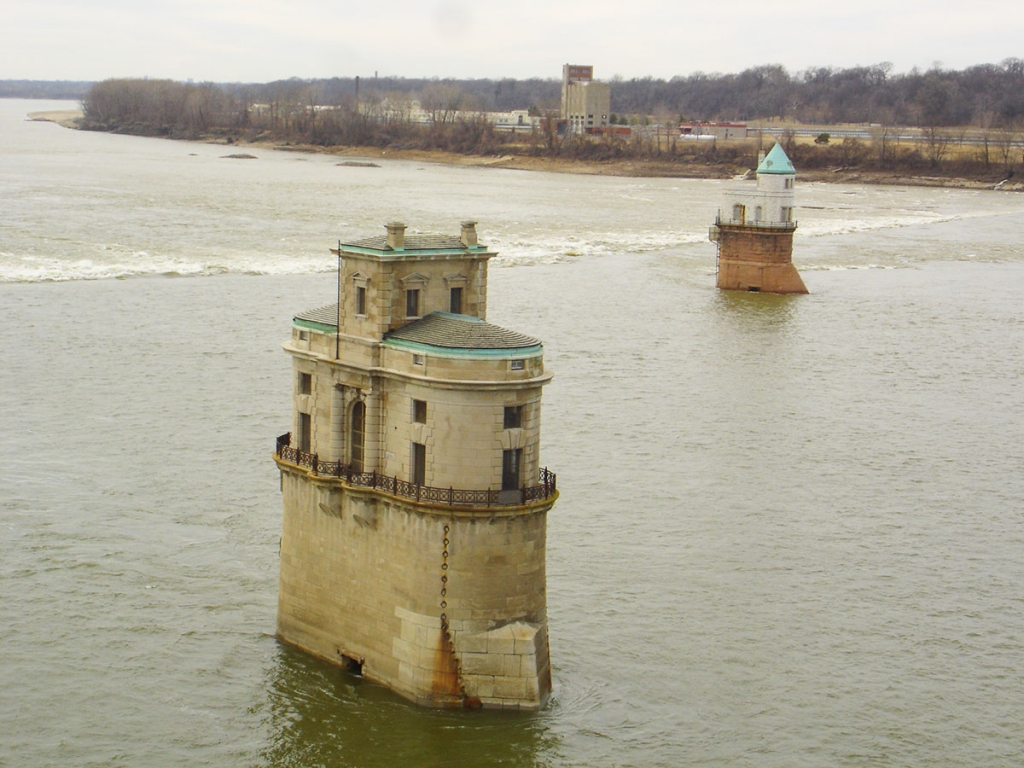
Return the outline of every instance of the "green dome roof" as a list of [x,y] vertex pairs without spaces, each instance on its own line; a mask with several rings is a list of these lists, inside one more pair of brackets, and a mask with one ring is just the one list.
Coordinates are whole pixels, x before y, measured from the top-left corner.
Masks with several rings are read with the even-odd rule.
[[757,168],[757,173],[795,175],[796,173],[794,166],[779,143],[776,143],[772,149],[762,161]]

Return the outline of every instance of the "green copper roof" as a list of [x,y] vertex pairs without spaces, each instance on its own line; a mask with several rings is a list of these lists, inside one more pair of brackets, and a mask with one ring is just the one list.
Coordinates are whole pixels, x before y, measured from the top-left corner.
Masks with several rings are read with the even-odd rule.
[[760,164],[757,169],[756,173],[796,175],[794,166],[782,148],[781,144],[776,143],[772,149]]

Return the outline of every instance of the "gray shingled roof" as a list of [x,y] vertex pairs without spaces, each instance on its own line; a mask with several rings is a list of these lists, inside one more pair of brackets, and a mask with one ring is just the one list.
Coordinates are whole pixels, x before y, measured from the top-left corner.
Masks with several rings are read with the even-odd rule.
[[[460,236],[455,236],[439,234],[406,234],[404,240],[403,251],[455,249],[466,250]],[[346,247],[355,247],[383,251],[393,250],[387,245],[387,236],[376,236],[342,244],[343,251]]]
[[[385,339],[423,344],[446,349],[507,350],[541,346],[541,341],[527,335],[491,324],[473,316],[436,312],[411,322],[386,334]],[[332,304],[297,313],[293,318],[336,328],[337,324],[338,304]]]
[[336,303],[305,311],[295,314],[294,319],[303,320],[331,326],[336,328],[338,319],[338,304]]
[[492,349],[496,350],[517,349],[538,346],[542,343],[535,338],[485,322],[476,317],[439,312],[434,312],[386,334],[386,339],[390,339],[452,349]]

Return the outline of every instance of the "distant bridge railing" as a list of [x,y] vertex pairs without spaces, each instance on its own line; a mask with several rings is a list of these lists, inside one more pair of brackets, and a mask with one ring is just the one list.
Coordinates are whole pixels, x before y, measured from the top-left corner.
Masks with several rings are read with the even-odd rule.
[[476,490],[435,487],[413,483],[374,471],[364,472],[354,470],[350,464],[322,461],[316,455],[291,446],[291,432],[276,438],[276,456],[283,461],[310,469],[314,475],[338,478],[353,486],[377,490],[419,502],[441,505],[467,507],[515,506],[552,498],[557,493],[556,474],[545,468],[540,469],[537,485],[508,490]]

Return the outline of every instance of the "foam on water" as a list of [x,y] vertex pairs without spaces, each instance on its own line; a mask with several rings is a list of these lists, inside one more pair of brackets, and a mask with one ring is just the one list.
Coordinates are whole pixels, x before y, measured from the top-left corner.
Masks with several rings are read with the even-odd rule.
[[336,262],[323,257],[294,257],[282,255],[276,258],[271,254],[259,254],[255,257],[245,254],[226,254],[222,260],[199,261],[180,257],[163,257],[145,252],[134,252],[127,258],[113,258],[104,262],[91,259],[69,259],[53,257],[27,256],[17,257],[12,254],[0,252],[0,283],[25,282],[59,282],[81,280],[117,279],[153,276],[184,277],[200,277],[232,273],[258,275],[312,274],[336,269]]

